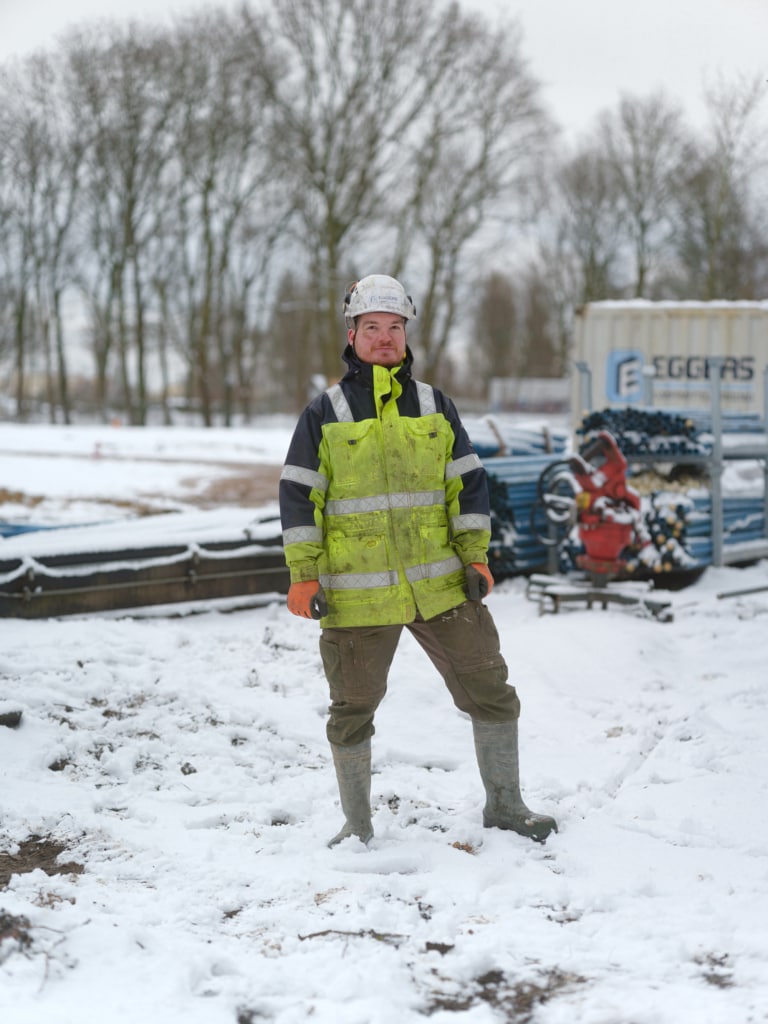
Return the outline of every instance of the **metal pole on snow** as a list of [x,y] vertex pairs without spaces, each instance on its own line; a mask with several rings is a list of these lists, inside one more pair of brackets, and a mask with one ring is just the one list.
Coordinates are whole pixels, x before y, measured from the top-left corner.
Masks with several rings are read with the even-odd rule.
[[717,356],[709,358],[713,443],[710,487],[711,501],[712,562],[715,567],[723,566],[723,531],[724,527],[722,482],[723,456],[721,389],[721,372],[724,361],[723,357]]

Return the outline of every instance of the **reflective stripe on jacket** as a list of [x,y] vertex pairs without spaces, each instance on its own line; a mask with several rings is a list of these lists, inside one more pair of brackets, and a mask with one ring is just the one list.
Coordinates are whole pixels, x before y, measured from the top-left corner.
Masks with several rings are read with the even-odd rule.
[[436,389],[410,378],[411,351],[402,366],[392,369],[360,363],[350,347],[344,354],[350,368],[342,381],[311,402],[297,423],[281,478],[280,501],[285,553],[293,581],[319,579],[326,593],[329,611],[323,626],[357,626],[402,623],[439,614],[465,601],[464,566],[470,562],[485,562],[490,535],[490,518],[485,470],[470,443],[452,402]]

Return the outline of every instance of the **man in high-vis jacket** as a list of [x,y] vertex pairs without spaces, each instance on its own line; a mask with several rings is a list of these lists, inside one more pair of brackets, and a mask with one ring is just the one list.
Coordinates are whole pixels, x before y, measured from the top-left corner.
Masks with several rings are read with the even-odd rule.
[[296,426],[280,481],[280,504],[285,556],[290,570],[289,609],[294,615],[321,619],[320,651],[331,697],[327,727],[345,821],[330,847],[353,835],[367,844],[373,836],[371,813],[371,740],[375,713],[386,692],[388,674],[403,627],[411,632],[442,676],[456,706],[471,717],[479,772],[486,792],[483,825],[512,830],[542,843],[557,826],[554,818],[529,811],[520,795],[517,722],[521,708],[515,688],[507,683],[508,672],[494,622],[482,600],[494,587],[486,556],[491,533],[487,476],[452,403],[442,392],[411,377],[412,354],[406,343],[406,323],[416,316],[414,304],[398,281],[385,275],[369,275],[351,287],[343,300],[349,342],[342,356],[349,368],[341,380],[307,405]]

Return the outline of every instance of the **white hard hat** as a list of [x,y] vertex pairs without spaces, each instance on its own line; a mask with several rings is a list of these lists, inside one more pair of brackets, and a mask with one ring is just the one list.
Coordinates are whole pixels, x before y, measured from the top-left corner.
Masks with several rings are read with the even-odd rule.
[[345,295],[343,310],[347,327],[353,329],[355,318],[366,312],[384,312],[399,315],[407,319],[415,319],[416,311],[411,296],[407,295],[402,285],[395,279],[386,275],[369,275],[349,286]]

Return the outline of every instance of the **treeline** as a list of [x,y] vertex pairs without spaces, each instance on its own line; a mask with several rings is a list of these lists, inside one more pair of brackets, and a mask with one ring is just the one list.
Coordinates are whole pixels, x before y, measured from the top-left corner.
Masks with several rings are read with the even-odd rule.
[[527,64],[518,23],[494,25],[454,4],[424,0],[266,0],[229,11],[211,7],[166,27],[101,23],[64,36],[54,48],[0,69],[0,381],[20,420],[44,407],[52,421],[68,422],[79,411],[142,425],[156,407],[168,423],[179,405],[194,409],[206,425],[304,405],[314,378],[338,376],[344,336],[339,302],[347,284],[366,272],[388,272],[408,283],[419,312],[411,343],[418,351],[418,374],[467,394],[483,394],[490,375],[559,375],[566,366],[571,311],[582,301],[613,297],[753,299],[768,294],[767,207],[761,125],[765,83],[720,83],[708,96],[710,123],[703,135],[690,131],[680,110],[667,97],[623,98],[576,147],[566,153]]

